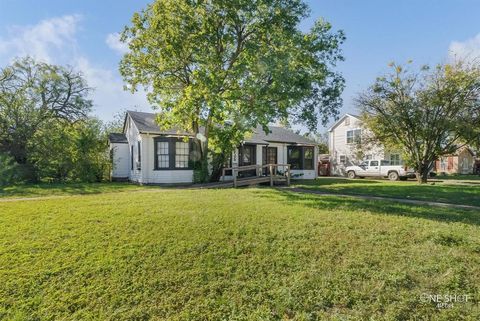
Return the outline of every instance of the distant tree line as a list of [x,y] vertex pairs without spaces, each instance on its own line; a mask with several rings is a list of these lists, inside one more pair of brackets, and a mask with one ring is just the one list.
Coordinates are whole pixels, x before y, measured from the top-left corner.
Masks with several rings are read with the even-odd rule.
[[89,116],[93,103],[88,97],[91,91],[82,75],[69,68],[35,61],[28,57],[17,60],[0,70],[0,185],[15,182],[39,182],[43,181],[54,182],[79,181],[93,182],[103,180],[108,177],[110,163],[108,153],[105,125],[99,120]]

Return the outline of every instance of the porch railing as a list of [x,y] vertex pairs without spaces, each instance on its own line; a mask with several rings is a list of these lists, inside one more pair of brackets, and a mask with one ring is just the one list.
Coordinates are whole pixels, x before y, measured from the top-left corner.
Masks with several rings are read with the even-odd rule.
[[[285,179],[287,184],[290,185],[291,172],[290,171],[290,164],[267,164],[263,165],[253,165],[233,167],[223,168],[222,173],[222,181],[225,182],[226,178],[226,171],[231,170],[233,178],[233,186],[236,187],[239,179],[238,174],[242,172],[255,170],[255,176],[249,177],[247,179],[261,178],[265,178],[269,176],[270,186],[274,186],[274,181],[277,181],[281,179]],[[264,169],[268,169],[267,174],[264,174]],[[283,172],[279,170],[280,168],[284,170]]]

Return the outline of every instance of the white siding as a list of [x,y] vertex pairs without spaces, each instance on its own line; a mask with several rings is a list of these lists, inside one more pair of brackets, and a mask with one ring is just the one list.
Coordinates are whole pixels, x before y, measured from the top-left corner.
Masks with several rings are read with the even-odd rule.
[[[129,153],[128,162],[129,180],[134,182],[143,183],[142,176],[142,170],[138,170],[135,164],[138,157],[138,141],[141,140],[139,131],[134,124],[130,117],[128,117],[126,127],[125,133],[128,143],[128,149]],[[132,159],[130,154],[132,149],[133,145],[133,171],[132,168],[131,159]],[[142,151],[146,150],[142,146]],[[142,164],[143,162],[143,156],[142,158]],[[142,168],[143,170],[143,165]]]
[[[347,144],[347,131],[350,130],[360,129],[364,130],[362,121],[355,117],[349,115],[345,115],[340,122],[329,131],[329,151],[332,163],[332,175],[345,175],[344,171],[345,167],[361,162],[363,159],[357,159],[356,155],[356,144]],[[380,146],[370,146],[368,150],[363,150],[364,155],[370,155],[372,159],[383,159],[385,155],[383,148]],[[345,157],[345,163],[341,163],[341,158]]]
[[155,159],[154,138],[156,136],[145,134],[141,134],[142,142],[142,163],[143,183],[152,184],[166,184],[189,183],[193,183],[193,170],[154,170]]
[[109,146],[112,152],[113,159],[112,173],[111,175],[113,179],[118,178],[129,178],[129,145],[125,143],[113,143]]

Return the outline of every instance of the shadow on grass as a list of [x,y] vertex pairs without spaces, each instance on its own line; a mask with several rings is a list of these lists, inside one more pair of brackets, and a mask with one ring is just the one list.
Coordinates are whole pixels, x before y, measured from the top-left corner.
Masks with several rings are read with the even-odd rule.
[[361,199],[337,196],[326,196],[307,194],[281,190],[269,190],[265,189],[262,193],[257,194],[258,197],[267,198],[290,204],[299,204],[307,207],[324,210],[334,210],[363,211],[375,214],[386,215],[402,216],[426,219],[444,222],[456,222],[480,226],[480,211],[476,210],[468,210],[453,208],[438,207],[415,205],[383,201]]
[[338,180],[332,183],[328,180],[324,183],[322,178],[321,180],[294,182],[293,185],[297,187],[333,193],[339,193],[357,195],[375,196],[405,199],[428,201],[449,203],[467,205],[480,206],[480,190],[479,186],[464,186],[436,184],[425,184],[421,185],[414,183],[355,180]]
[[35,184],[21,184],[0,188],[0,197],[13,197],[17,198],[26,197],[51,196],[64,195],[76,195],[95,194],[119,191],[124,190],[131,190],[139,188],[139,186],[131,183],[110,183],[76,183],[54,184],[45,183]]
[[323,186],[327,186],[341,184],[363,185],[364,184],[380,184],[383,182],[378,180],[360,179],[350,179],[339,177],[321,177],[314,180],[303,179],[293,180],[292,179],[292,183],[296,185],[306,185]]
[[457,175],[438,175],[434,177],[434,179],[445,180],[467,180],[480,181],[480,175],[470,174],[459,174]]

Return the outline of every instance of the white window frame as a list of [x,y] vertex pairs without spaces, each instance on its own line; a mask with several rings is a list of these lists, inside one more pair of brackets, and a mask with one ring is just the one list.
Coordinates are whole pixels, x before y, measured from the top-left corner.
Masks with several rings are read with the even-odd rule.
[[188,169],[189,167],[190,144],[187,140],[187,142],[183,141],[182,141],[175,141],[175,168],[178,169]]
[[[401,158],[399,153],[392,153],[394,154],[390,154],[390,164],[391,166],[395,166],[402,165],[402,163]],[[392,159],[393,156],[397,156],[399,158],[397,159]]]
[[[352,145],[358,143],[362,144],[362,129],[360,128],[352,128],[354,129],[350,129],[346,130],[345,136],[346,138],[346,144],[348,145]],[[352,142],[349,142],[349,138],[348,136],[349,132],[351,132],[353,133]],[[358,141],[355,140],[355,132],[359,132],[359,137]]]

